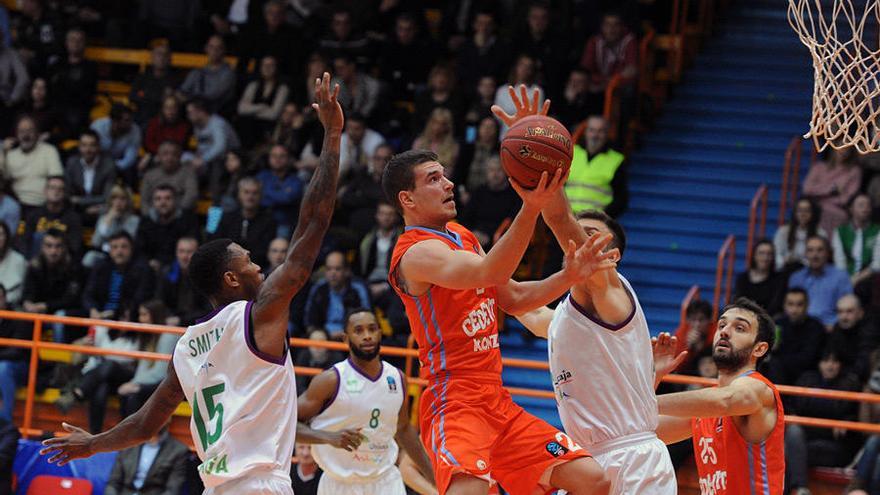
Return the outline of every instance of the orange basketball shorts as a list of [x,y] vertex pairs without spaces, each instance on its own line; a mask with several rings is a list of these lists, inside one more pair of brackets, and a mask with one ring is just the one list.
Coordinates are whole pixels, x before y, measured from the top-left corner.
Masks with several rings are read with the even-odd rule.
[[421,439],[431,459],[439,493],[444,494],[455,474],[463,473],[498,483],[511,495],[531,495],[546,487],[538,486],[542,476],[548,468],[566,461],[591,455],[565,434],[543,421],[527,413],[513,401],[508,391],[498,383],[486,383],[458,377],[438,380],[425,389],[421,399],[419,415]]

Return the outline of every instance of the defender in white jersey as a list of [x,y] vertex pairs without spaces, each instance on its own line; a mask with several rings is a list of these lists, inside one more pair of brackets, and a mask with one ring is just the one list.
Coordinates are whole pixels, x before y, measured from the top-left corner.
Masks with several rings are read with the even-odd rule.
[[[531,332],[548,339],[550,369],[560,416],[567,434],[590,451],[612,481],[611,494],[665,495],[678,493],[675,475],[666,447],[654,434],[658,424],[658,408],[654,390],[654,367],[651,339],[644,313],[630,284],[614,269],[596,274],[576,285],[555,310],[543,308],[519,317]],[[592,235],[611,232],[615,240],[610,246],[622,253],[625,246],[625,233],[619,224],[601,211],[582,212],[575,221],[562,194],[554,203],[554,208],[545,210],[545,219],[563,246],[572,240],[579,244]]]
[[192,257],[189,271],[195,288],[206,295],[215,309],[204,321],[188,328],[176,347],[166,377],[143,407],[107,432],[95,435],[65,423],[69,436],[46,440],[40,454],[52,454],[48,461],[62,464],[100,452],[119,450],[145,442],[157,433],[185,397],[192,407],[191,430],[200,460],[199,471],[208,495],[236,494],[263,495],[292,494],[289,472],[294,445],[297,408],[294,372],[286,343],[290,301],[308,279],[333,212],[338,172],[340,138],[343,126],[343,112],[337,101],[338,86],[331,92],[328,72],[315,82],[317,103],[313,105],[325,130],[320,160],[304,197],[298,223],[286,259],[264,282],[260,267],[251,261],[247,250],[229,239],[218,239],[201,246]]
[[[403,478],[397,467],[399,444],[416,463],[422,475],[432,480],[433,472],[430,462],[415,430],[409,421],[404,402],[407,383],[401,371],[379,358],[381,330],[374,314],[367,309],[359,308],[351,311],[347,317],[344,338],[350,349],[349,357],[317,376],[298,400],[300,422],[298,433],[300,442],[313,443],[312,454],[324,473],[319,483],[318,495],[406,495]],[[346,430],[359,430],[362,441],[349,449],[338,447]]]

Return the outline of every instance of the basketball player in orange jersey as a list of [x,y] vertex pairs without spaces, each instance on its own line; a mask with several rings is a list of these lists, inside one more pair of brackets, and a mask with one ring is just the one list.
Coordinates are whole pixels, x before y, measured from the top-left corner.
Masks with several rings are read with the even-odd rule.
[[[753,494],[782,495],[785,468],[784,451],[784,411],[780,396],[774,385],[755,370],[774,343],[775,324],[766,311],[751,300],[740,298],[723,310],[713,342],[713,357],[719,371],[718,387],[657,396],[661,422],[656,433],[668,444],[692,437],[702,495],[748,495]],[[655,343],[655,364],[657,374],[662,376],[674,369],[681,356],[675,357],[675,346],[668,334],[659,336]]]
[[511,495],[529,495],[562,488],[575,495],[607,494],[609,484],[601,469],[588,453],[563,433],[531,415],[515,404],[501,382],[501,364],[496,317],[497,307],[511,313],[522,313],[546,304],[563,294],[576,281],[596,271],[616,267],[609,254],[602,252],[611,240],[611,235],[595,236],[575,252],[573,243],[568,244],[564,270],[541,281],[517,283],[510,279],[527,247],[543,205],[562,187],[562,174],[558,171],[550,181],[545,171],[536,189],[528,191],[511,182],[524,204],[508,230],[487,255],[473,234],[462,226],[450,222],[457,216],[452,184],[444,175],[442,166],[433,152],[413,150],[392,157],[383,175],[383,189],[402,214],[407,228],[396,244],[391,260],[389,281],[404,302],[412,331],[418,343],[422,377],[429,381],[420,401],[421,438],[432,461],[439,493],[484,495],[496,481]]

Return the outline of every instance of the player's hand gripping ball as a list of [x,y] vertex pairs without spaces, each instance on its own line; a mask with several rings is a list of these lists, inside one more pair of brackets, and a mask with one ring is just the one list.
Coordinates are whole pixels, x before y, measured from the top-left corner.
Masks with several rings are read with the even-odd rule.
[[536,187],[543,171],[547,171],[549,177],[553,177],[557,169],[562,169],[563,176],[567,173],[571,163],[573,151],[572,138],[567,129],[555,119],[542,115],[535,115],[520,119],[510,128],[502,141],[500,150],[502,166],[508,175],[524,188],[532,189]]

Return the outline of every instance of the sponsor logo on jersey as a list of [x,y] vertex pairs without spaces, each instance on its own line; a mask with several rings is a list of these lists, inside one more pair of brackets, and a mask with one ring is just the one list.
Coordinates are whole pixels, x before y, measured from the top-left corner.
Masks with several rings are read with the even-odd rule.
[[208,369],[215,366],[213,364],[209,362],[205,362],[200,366],[199,371],[205,371],[207,374]]
[[346,378],[344,386],[346,391],[353,394],[357,394],[362,392],[365,386],[364,382],[356,377],[350,377]]
[[480,352],[487,351],[492,349],[499,348],[498,334],[493,334],[479,338],[474,338],[473,341],[474,347],[472,352]]
[[727,471],[716,471],[698,479],[699,481],[701,495],[715,495],[718,493],[724,493],[727,488],[726,484],[727,476]]
[[387,379],[388,386],[389,392],[393,392],[397,391],[397,384],[393,376],[388,376]]
[[546,447],[547,452],[556,457],[560,457],[564,455],[569,451],[561,444],[555,441],[550,441],[552,442],[547,443],[545,449]]
[[556,386],[567,384],[573,382],[573,375],[571,371],[563,369],[560,373],[555,376],[553,384]]
[[469,312],[467,316],[462,323],[462,330],[468,337],[472,337],[479,332],[488,328],[496,321],[495,298],[489,298],[482,301],[478,307]]
[[478,470],[482,471],[487,469],[487,465],[485,461],[482,459],[478,459],[476,462],[476,466]]
[[205,475],[214,475],[224,473],[229,473],[228,466],[227,454],[223,453],[224,454],[218,454],[206,460],[198,466],[198,471]]

